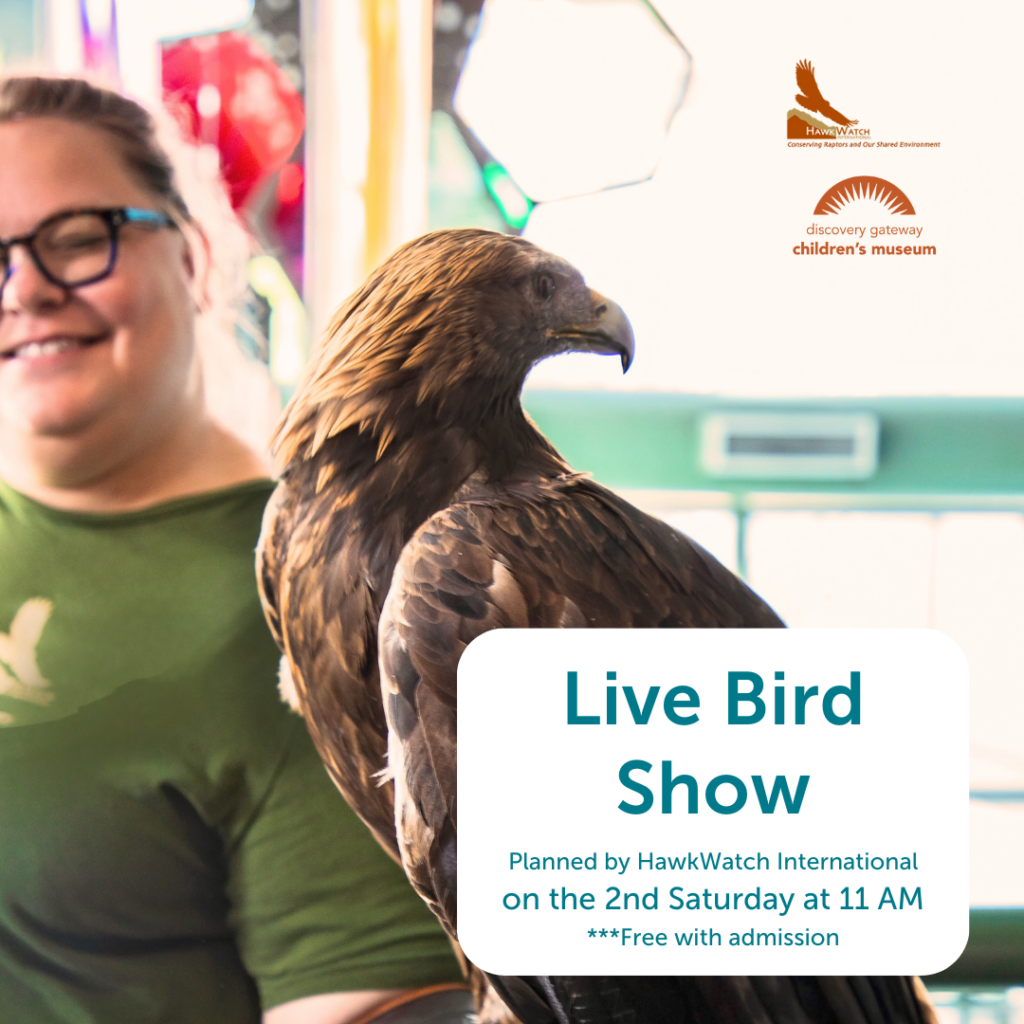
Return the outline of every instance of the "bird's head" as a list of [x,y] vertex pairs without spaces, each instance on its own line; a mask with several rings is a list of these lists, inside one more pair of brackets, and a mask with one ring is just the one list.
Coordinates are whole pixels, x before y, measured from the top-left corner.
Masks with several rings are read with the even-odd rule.
[[505,372],[520,385],[531,368],[541,360],[567,352],[584,352],[619,356],[624,374],[630,368],[634,354],[634,338],[630,323],[618,305],[587,286],[581,274],[567,261],[517,237],[498,235],[483,238],[486,244],[507,247],[507,271],[502,277],[481,280],[478,284],[481,307],[489,310],[489,330],[480,339]]
[[435,231],[399,248],[335,314],[279,429],[275,444],[280,458],[311,457],[330,438],[353,426],[378,438],[382,453],[404,424],[427,417],[442,424],[486,416],[516,402],[530,368],[543,359],[566,352],[588,352],[619,356],[625,373],[634,358],[633,330],[619,306],[586,286],[580,273],[564,260],[518,237],[475,229]]

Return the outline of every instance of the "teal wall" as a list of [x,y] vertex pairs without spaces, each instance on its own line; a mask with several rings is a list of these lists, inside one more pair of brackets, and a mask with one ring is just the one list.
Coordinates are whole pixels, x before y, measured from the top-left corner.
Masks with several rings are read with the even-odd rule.
[[[600,482],[615,488],[687,489],[730,493],[740,503],[750,492],[797,492],[805,494],[843,494],[854,506],[860,498],[872,506],[880,496],[920,496],[1020,496],[1024,508],[1024,398],[973,399],[945,397],[766,401],[673,394],[536,390],[524,394],[524,407],[576,470],[592,472]],[[831,412],[873,412],[881,423],[878,473],[871,480],[851,482],[765,481],[719,480],[704,473],[699,463],[698,432],[701,416],[716,411]]]

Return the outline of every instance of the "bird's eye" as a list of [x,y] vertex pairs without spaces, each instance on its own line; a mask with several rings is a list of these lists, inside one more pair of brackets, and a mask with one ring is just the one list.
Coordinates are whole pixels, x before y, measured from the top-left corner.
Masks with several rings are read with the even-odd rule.
[[555,288],[555,281],[552,275],[548,274],[542,274],[537,278],[536,285],[536,289],[538,294],[542,300],[550,299],[554,292]]

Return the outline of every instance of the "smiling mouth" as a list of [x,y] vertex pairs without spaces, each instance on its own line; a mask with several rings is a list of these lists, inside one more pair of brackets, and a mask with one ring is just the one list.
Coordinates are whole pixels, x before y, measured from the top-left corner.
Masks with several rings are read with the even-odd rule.
[[8,360],[23,359],[30,359],[55,355],[74,350],[88,348],[104,340],[106,336],[88,337],[55,336],[40,340],[27,341],[8,350],[0,353],[0,359]]

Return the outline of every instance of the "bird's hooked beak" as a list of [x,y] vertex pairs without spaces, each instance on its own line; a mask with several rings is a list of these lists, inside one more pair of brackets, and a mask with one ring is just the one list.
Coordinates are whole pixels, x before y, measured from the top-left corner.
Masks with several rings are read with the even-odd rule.
[[634,358],[634,337],[631,325],[620,306],[592,289],[587,289],[591,302],[592,318],[584,322],[570,325],[552,333],[567,342],[566,350],[620,356],[623,372],[627,372]]

